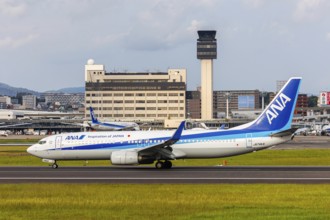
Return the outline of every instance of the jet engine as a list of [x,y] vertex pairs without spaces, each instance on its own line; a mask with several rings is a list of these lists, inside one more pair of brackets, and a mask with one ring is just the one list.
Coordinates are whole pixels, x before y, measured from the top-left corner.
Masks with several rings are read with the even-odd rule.
[[112,164],[115,165],[126,165],[145,164],[152,164],[155,160],[156,159],[152,156],[146,155],[139,155],[139,153],[134,151],[114,151],[116,152],[112,152],[110,159]]

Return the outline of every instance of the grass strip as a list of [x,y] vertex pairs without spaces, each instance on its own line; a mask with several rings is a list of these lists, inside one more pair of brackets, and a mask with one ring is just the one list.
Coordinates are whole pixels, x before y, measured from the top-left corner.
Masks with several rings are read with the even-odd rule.
[[278,184],[274,185],[266,184],[256,184],[246,185],[242,184],[198,185],[167,184],[135,185],[91,184],[84,185],[80,184],[11,184],[6,185],[2,184],[0,188],[1,201],[0,206],[0,219],[256,219],[330,219],[330,185],[308,185]]
[[[284,165],[311,166],[326,166],[330,165],[330,150],[326,149],[287,149],[283,150],[266,150],[232,157],[209,159],[190,159],[173,161],[174,166],[213,166],[226,164],[229,165],[260,165],[271,166]],[[26,153],[27,146],[2,146],[0,149],[0,166],[46,166],[47,164],[43,163],[40,159]],[[60,161],[57,163],[61,166],[106,166],[110,165],[110,158],[109,160],[93,161],[68,161]]]
[[38,142],[41,138],[34,138],[26,137],[28,138],[14,139],[0,139],[0,144],[16,144],[14,143],[20,144],[18,143],[27,144],[34,144]]

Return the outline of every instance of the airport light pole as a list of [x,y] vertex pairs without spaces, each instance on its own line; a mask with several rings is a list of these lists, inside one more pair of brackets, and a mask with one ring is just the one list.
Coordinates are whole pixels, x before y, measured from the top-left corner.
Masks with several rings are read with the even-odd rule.
[[264,107],[264,103],[265,105],[264,100],[267,93],[265,92],[261,92],[262,100],[262,110],[264,110],[265,106]]
[[229,105],[230,93],[228,92],[225,93],[226,101],[226,118],[228,121],[229,117]]

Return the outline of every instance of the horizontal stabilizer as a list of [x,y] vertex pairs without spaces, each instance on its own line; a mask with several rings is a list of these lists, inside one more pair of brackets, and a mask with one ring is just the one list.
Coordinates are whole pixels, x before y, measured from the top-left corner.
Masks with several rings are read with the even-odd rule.
[[290,136],[299,128],[292,128],[276,133],[269,135],[272,137],[281,137]]

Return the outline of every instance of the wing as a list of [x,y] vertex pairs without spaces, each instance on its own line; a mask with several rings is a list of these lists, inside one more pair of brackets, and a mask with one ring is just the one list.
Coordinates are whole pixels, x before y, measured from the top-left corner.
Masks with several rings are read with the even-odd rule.
[[185,121],[182,121],[177,129],[171,138],[159,144],[149,146],[138,151],[140,154],[141,155],[155,155],[158,160],[161,159],[169,159],[171,160],[176,159],[174,153],[173,155],[171,145],[175,144],[176,142],[180,140],[183,129],[184,129]]
[[66,125],[70,125],[77,126],[85,128],[90,128],[91,126],[89,122],[83,123],[79,123],[71,122],[73,123],[65,122],[59,122],[62,124]]
[[7,128],[21,126],[26,125],[30,125],[33,123],[22,123],[18,124],[14,124],[6,125],[1,125],[0,128]]

